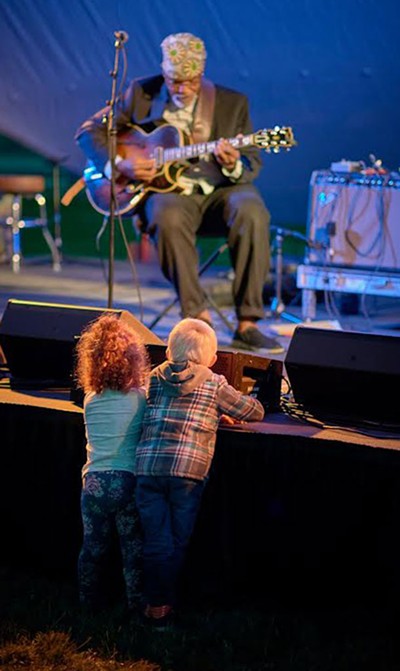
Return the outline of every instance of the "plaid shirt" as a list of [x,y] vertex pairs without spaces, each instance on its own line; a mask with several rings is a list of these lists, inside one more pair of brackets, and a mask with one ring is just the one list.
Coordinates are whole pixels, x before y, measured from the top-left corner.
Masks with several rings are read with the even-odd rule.
[[190,391],[181,395],[169,393],[156,369],[151,373],[148,395],[148,402],[143,421],[143,431],[136,453],[136,474],[141,475],[186,477],[201,480],[207,477],[213,457],[219,420],[221,415],[225,414],[240,420],[259,421],[264,417],[264,410],[260,402],[254,398],[244,395],[229,385],[225,377],[209,372],[208,378]]

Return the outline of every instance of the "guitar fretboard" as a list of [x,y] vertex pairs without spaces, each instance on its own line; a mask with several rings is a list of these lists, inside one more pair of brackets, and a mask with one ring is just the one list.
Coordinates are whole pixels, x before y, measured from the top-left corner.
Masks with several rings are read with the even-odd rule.
[[[211,142],[206,142],[170,148],[164,150],[164,162],[171,162],[184,159],[193,158],[202,155],[210,154],[215,152],[218,142],[219,141],[209,141]],[[240,147],[251,146],[254,144],[254,137],[252,133],[248,135],[237,138],[229,138],[228,141],[232,146],[239,149]]]

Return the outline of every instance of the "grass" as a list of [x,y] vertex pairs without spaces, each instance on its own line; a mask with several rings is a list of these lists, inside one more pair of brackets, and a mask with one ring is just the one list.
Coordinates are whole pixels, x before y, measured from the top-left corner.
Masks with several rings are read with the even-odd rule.
[[51,579],[38,575],[3,568],[0,575],[2,594],[2,614],[0,630],[0,669],[7,671],[22,669],[30,671],[180,671],[367,671],[398,671],[400,664],[398,644],[398,620],[395,611],[385,606],[339,606],[278,603],[271,604],[231,603],[188,605],[182,613],[182,624],[171,631],[154,632],[145,627],[139,618],[127,617],[121,605],[117,603],[109,610],[93,615],[82,611],[78,606],[74,581],[67,579]]

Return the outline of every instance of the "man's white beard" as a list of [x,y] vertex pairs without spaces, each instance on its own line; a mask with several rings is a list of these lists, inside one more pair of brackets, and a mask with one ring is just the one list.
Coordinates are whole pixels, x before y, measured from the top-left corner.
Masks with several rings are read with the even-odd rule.
[[179,108],[182,109],[187,106],[183,101],[179,95],[175,94],[172,96],[172,100],[175,105]]

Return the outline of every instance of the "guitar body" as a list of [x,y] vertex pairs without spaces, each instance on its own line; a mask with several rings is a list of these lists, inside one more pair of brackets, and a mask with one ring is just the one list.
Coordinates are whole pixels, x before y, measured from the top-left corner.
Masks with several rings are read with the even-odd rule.
[[[115,213],[127,216],[132,216],[139,205],[143,203],[146,196],[153,192],[164,193],[183,190],[179,183],[179,178],[186,166],[176,166],[176,164],[167,163],[160,166],[155,178],[149,183],[131,181],[120,175],[116,181],[116,204]],[[158,157],[164,149],[174,148],[185,145],[185,139],[183,133],[178,129],[170,125],[163,125],[148,133],[136,126],[118,136],[117,147],[117,154],[125,159],[135,158],[155,158],[158,165]],[[107,216],[110,215],[111,182],[89,162],[84,171],[83,178],[85,182],[86,192],[91,205],[99,212]]]
[[[218,142],[213,140],[189,145],[182,131],[170,125],[163,125],[148,133],[133,125],[130,129],[119,135],[117,143],[117,154],[125,159],[141,158],[155,159],[157,170],[155,178],[149,183],[131,181],[121,175],[117,177],[115,189],[115,214],[130,216],[151,192],[165,193],[176,191],[183,191],[184,187],[180,183],[181,176],[190,159],[214,153]],[[296,144],[291,127],[276,126],[271,129],[264,129],[248,135],[239,135],[235,138],[227,139],[230,144],[238,149],[253,146],[277,153],[281,149],[287,150]],[[89,201],[97,211],[107,216],[110,214],[111,182],[90,162],[84,170],[83,179]],[[65,203],[70,202],[69,192],[64,198]]]

